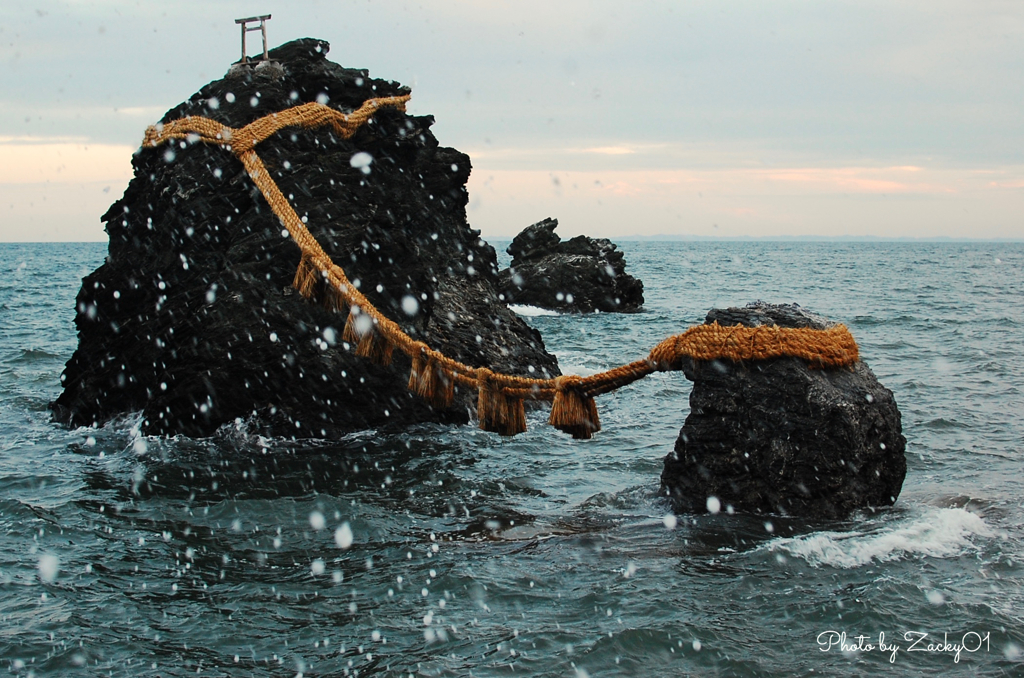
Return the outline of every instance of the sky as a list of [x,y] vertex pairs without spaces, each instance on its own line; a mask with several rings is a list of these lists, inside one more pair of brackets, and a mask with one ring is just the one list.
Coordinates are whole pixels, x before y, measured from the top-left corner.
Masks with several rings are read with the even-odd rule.
[[[559,219],[561,236],[629,237],[634,235],[1024,238],[1024,4],[1016,0],[872,0],[548,1],[188,0],[169,2],[106,0],[2,0],[0,38],[0,242],[106,240],[99,218],[132,178],[130,160],[146,127],[209,81],[221,78],[240,52],[237,17],[271,13],[267,28],[271,47],[301,36],[330,41],[330,60],[412,86],[411,114],[434,114],[439,143],[467,152],[473,161],[468,220],[488,238],[509,238],[545,216]],[[258,50],[258,33],[249,33],[250,55]]]

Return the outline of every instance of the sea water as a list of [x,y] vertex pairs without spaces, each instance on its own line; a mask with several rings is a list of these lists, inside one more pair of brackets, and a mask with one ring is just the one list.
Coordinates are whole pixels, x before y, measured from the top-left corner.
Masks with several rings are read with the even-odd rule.
[[630,272],[645,281],[646,310],[638,315],[557,315],[521,310],[568,373],[589,374],[644,356],[660,339],[701,321],[708,309],[753,301],[795,302],[849,325],[878,379],[896,394],[907,439],[908,474],[896,506],[832,522],[734,514],[672,516],[657,483],[688,410],[689,384],[680,373],[658,374],[598,400],[603,429],[592,441],[576,441],[547,426],[543,411],[528,414],[529,432],[509,440],[467,427],[425,425],[395,435],[366,430],[334,441],[264,438],[239,421],[207,439],[145,437],[132,413],[101,428],[66,429],[52,423],[46,405],[59,394],[59,375],[76,346],[73,303],[81,278],[104,260],[102,244],[0,244],[0,663],[14,675],[501,676],[1024,675],[1024,454],[1024,244],[964,243],[621,242]]

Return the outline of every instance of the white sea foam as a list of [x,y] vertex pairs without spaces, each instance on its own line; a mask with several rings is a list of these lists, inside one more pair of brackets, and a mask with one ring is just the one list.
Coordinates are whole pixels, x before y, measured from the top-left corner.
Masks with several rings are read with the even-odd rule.
[[956,556],[977,548],[971,538],[994,536],[993,532],[980,516],[960,508],[930,509],[914,519],[888,522],[875,531],[865,532],[820,532],[800,537],[776,539],[767,546],[770,551],[783,551],[805,560],[813,566],[828,566],[840,568],[853,568],[863,566],[874,561],[883,562],[923,556],[943,558]]
[[556,316],[560,314],[555,311],[528,305],[510,304],[508,306],[510,310],[521,316],[528,317],[551,316]]
[[592,376],[602,371],[602,370],[590,368],[580,364],[564,362],[561,356],[556,353],[556,356],[559,361],[559,367],[563,375],[570,375],[584,377]]
[[142,411],[135,411],[112,418],[105,427],[117,431],[126,431],[128,435],[128,441],[125,449],[139,456],[144,456],[148,450],[150,438],[142,433],[144,418]]

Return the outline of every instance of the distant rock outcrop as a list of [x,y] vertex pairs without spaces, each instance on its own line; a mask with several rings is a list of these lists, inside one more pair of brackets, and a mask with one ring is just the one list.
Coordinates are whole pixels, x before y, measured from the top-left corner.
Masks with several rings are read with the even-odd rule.
[[[667,456],[661,480],[662,488],[679,511],[702,512],[732,507],[737,511],[784,514],[823,518],[842,518],[859,508],[889,506],[897,500],[906,473],[905,446],[900,414],[891,391],[880,384],[866,364],[859,361],[850,369],[817,369],[794,357],[739,364],[723,361],[684,362],[684,375],[695,383],[690,398],[690,410],[672,453]],[[832,323],[795,305],[772,305],[759,302],[743,308],[715,309],[707,314],[706,324],[766,326],[824,328]]]
[[568,312],[637,312],[644,303],[643,282],[625,273],[624,255],[608,239],[595,239],[580,235],[564,242],[554,233],[558,220],[549,218],[525,228],[513,241],[506,251],[513,257],[510,268],[499,272],[500,288],[508,302]]
[[[79,345],[62,376],[64,390],[53,406],[55,417],[75,425],[99,424],[122,412],[141,411],[145,433],[204,435],[237,418],[250,420],[252,430],[301,437],[331,437],[355,430],[430,421],[468,421],[466,393],[450,410],[436,411],[406,389],[410,362],[401,354],[386,368],[354,355],[341,339],[346,317],[305,300],[291,286],[301,254],[235,157],[224,149],[185,139],[179,144],[142,148],[133,158],[135,175],[125,193],[103,217],[110,240],[107,262],[84,279],[77,300]],[[282,130],[255,148],[274,179],[326,251],[379,310],[400,324],[406,332],[461,362],[522,375],[558,375],[557,361],[545,350],[541,337],[499,300],[496,254],[465,221],[470,158],[455,149],[440,147],[430,129],[434,119],[383,108],[348,141],[329,128]],[[327,42],[302,38],[271,51],[274,68],[236,68],[164,115],[162,123],[197,114],[237,128],[277,111],[315,100],[348,113],[370,98],[406,94],[406,88],[327,61]]]

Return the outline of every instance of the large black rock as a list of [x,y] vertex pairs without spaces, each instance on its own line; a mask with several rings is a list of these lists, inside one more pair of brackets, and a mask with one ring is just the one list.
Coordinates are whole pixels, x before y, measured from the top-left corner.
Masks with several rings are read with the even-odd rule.
[[525,228],[513,241],[506,251],[513,257],[510,268],[500,272],[500,288],[508,302],[568,312],[637,312],[644,303],[643,282],[625,273],[624,254],[607,239],[595,239],[580,235],[564,242],[553,232],[558,224],[556,219],[548,218]]
[[[99,424],[121,413],[141,410],[145,433],[204,435],[237,418],[250,419],[255,430],[306,437],[334,436],[354,430],[429,421],[466,422],[471,399],[464,393],[451,410],[435,411],[406,390],[410,361],[400,354],[389,368],[355,356],[341,340],[345,317],[308,302],[290,287],[301,254],[239,163],[225,148],[184,142],[139,150],[133,158],[134,177],[125,193],[103,217],[110,240],[107,262],[84,279],[77,300],[79,345],[61,378],[65,389],[53,406],[56,417],[75,425]],[[546,352],[539,334],[510,312],[498,296],[496,254],[467,223],[465,212],[470,159],[455,149],[440,147],[430,129],[433,119],[384,108],[350,140],[342,140],[329,128],[284,130],[257,146],[257,152],[314,236],[374,304],[416,338],[466,363],[524,375],[558,375],[556,359]],[[369,98],[404,94],[408,89],[326,61],[327,42],[303,38],[270,51],[273,62],[255,68],[238,66],[164,115],[163,122],[198,114],[237,128],[273,112],[316,100],[345,112],[354,110]]]
[[[850,369],[813,369],[798,358],[785,358],[741,364],[724,361],[684,361],[684,373],[694,384],[690,398],[690,410],[672,453],[666,457],[661,479],[662,490],[672,498],[676,510],[692,513],[727,507],[746,512],[784,514],[820,518],[842,518],[857,509],[892,505],[898,496],[906,473],[905,446],[900,414],[891,391],[880,384],[866,364],[859,361]],[[715,309],[709,313],[705,322],[731,325],[827,328],[832,323],[795,305],[771,305],[758,302],[743,308]]]

